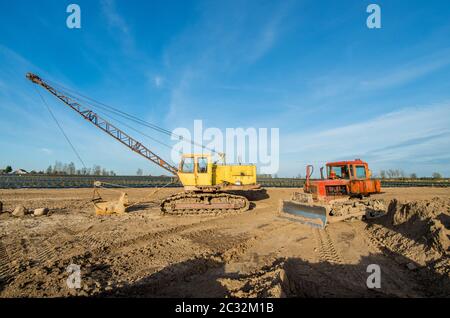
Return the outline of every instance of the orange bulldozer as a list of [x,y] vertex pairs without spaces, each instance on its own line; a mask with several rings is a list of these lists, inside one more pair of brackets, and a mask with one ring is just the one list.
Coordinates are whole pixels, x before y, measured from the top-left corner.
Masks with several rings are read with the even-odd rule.
[[280,213],[291,218],[293,217],[303,223],[317,227],[323,228],[329,223],[333,223],[354,217],[361,218],[364,216],[369,217],[374,217],[384,213],[385,208],[383,202],[376,200],[364,201],[364,197],[381,192],[381,185],[380,181],[371,179],[371,172],[368,167],[367,163],[359,159],[348,161],[331,162],[326,164],[326,169],[327,177],[324,176],[323,167],[320,169],[321,179],[311,180],[314,168],[311,164],[306,167],[306,180],[304,185],[303,192],[293,192],[291,200],[281,200]]

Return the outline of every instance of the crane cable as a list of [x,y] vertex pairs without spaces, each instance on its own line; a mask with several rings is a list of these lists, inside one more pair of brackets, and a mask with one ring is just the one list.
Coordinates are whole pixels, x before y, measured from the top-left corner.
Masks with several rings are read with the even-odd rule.
[[87,169],[87,168],[79,153],[77,151],[73,144],[70,140],[69,138],[55,116],[50,107],[43,96],[35,86],[34,87],[35,89],[38,94],[46,107],[48,111],[65,138],[68,143],[79,160],[84,168]]
[[[97,113],[99,113],[103,116],[108,118],[111,121],[115,121],[127,127],[127,128],[136,132],[155,142],[160,144],[170,149],[172,149],[172,146],[161,141],[157,139],[152,137],[145,133],[123,122],[112,116],[100,111],[97,111]],[[182,151],[179,151],[180,154],[182,154]]]
[[[96,110],[95,111],[103,116],[108,118],[109,120],[113,122],[114,121],[121,124],[121,125],[125,126],[129,129],[134,131],[155,142],[160,144],[172,150],[172,146],[157,139],[147,134],[116,118],[104,112],[109,110],[102,111]],[[65,95],[73,99],[78,101],[82,101],[82,100],[62,90],[59,90]],[[83,101],[86,104],[88,104],[94,108],[96,108],[96,106],[90,104],[89,102]],[[181,154],[184,153],[181,151],[177,151]],[[120,114],[117,115],[121,116]],[[105,107],[100,107],[103,108]]]
[[[162,133],[169,135],[173,135],[177,137],[182,137],[184,136],[179,136],[175,134],[168,130],[151,123],[145,121],[133,115],[127,113],[121,110],[98,101],[83,94],[79,93],[74,90],[52,81],[45,80],[54,86],[58,86],[59,90],[63,92],[74,99],[78,100],[93,106],[98,107],[105,109],[109,109],[109,111],[117,113],[124,117],[128,117],[128,119],[136,122],[140,122],[143,124],[147,125],[151,128]],[[77,96],[83,97],[81,98]]]
[[[168,130],[143,120],[133,115],[127,113],[116,108],[79,93],[72,89],[66,87],[53,81],[45,80],[54,86],[58,87],[60,91],[64,92],[65,94],[74,99],[80,101],[96,108],[100,108],[106,111],[111,112],[126,119],[147,127],[164,134],[175,137],[180,140],[184,140],[203,149],[208,150],[214,153],[221,155],[221,153],[216,150],[203,145],[192,140],[186,140],[183,136],[175,134]],[[77,97],[79,96],[83,98]]]

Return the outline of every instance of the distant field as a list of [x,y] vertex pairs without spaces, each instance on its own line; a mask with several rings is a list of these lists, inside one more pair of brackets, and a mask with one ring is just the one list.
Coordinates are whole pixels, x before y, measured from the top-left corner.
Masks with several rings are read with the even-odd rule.
[[[118,186],[135,188],[158,187],[166,186],[173,187],[177,187],[182,186],[178,183],[168,184],[174,179],[167,177],[113,176],[54,176],[38,175],[6,176],[4,175],[0,177],[0,188],[4,189],[27,188],[88,188],[93,186],[94,181],[99,181],[109,183],[104,186],[111,186],[118,185]],[[450,179],[436,180],[432,179],[392,179],[388,180],[382,180],[382,187],[450,187]],[[303,187],[305,179],[285,178],[261,178],[257,181],[264,187]]]

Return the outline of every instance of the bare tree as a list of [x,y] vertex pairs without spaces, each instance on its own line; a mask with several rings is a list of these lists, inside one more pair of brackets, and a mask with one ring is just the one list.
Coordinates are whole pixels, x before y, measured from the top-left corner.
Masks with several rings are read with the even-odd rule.
[[94,175],[101,175],[101,170],[102,172],[101,166],[97,165],[94,165],[92,169],[93,176]]
[[136,173],[137,176],[143,176],[143,170],[140,168],[139,168]]
[[56,161],[53,167],[53,174],[57,174],[62,172],[62,170],[63,166],[61,162],[57,161]]
[[441,179],[442,177],[442,175],[440,173],[436,172],[435,171],[432,175],[432,178],[435,179]]
[[67,170],[68,174],[73,175],[76,173],[76,168],[74,163],[72,162],[70,162],[67,168],[68,172]]

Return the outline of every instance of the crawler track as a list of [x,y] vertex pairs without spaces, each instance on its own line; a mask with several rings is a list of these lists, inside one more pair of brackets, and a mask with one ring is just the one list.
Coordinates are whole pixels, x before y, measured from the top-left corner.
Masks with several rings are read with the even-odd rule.
[[248,211],[250,204],[248,199],[242,196],[225,193],[207,193],[181,192],[164,199],[161,204],[161,210],[164,214],[181,215],[204,215],[233,214]]

